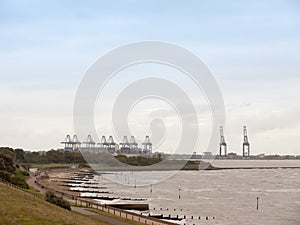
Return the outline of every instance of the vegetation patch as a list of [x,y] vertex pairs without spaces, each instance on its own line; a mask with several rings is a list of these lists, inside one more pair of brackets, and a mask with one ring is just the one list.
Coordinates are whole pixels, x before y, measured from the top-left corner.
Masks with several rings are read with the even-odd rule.
[[22,188],[28,189],[29,187],[27,183],[26,182],[27,177],[28,179],[29,174],[25,169],[17,164],[15,164],[16,158],[16,153],[13,149],[9,148],[2,148],[4,147],[0,148],[0,178],[9,182]]
[[114,157],[120,161],[120,162],[125,163],[129,165],[136,166],[147,166],[155,164],[160,162],[163,160],[159,157],[148,157],[136,156],[128,157],[124,155],[119,155]]
[[65,201],[62,197],[57,197],[53,192],[49,191],[47,191],[45,195],[45,200],[62,208],[69,210],[71,210],[71,208],[69,202]]

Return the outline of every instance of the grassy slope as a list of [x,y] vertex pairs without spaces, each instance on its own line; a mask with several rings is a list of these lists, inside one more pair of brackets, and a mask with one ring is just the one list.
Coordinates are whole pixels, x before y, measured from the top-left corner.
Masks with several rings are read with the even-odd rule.
[[98,220],[82,215],[69,211],[62,209],[56,206],[34,197],[22,191],[11,188],[4,185],[0,183],[0,224],[7,225],[13,224],[30,225],[41,225],[39,224],[48,225],[85,225],[104,224]]

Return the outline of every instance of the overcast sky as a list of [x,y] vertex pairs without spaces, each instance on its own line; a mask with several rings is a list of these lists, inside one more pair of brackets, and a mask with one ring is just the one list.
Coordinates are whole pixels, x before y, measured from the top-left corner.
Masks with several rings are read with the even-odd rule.
[[[226,109],[226,119],[225,132],[229,151],[241,154],[242,126],[247,124],[252,153],[300,154],[300,107],[299,103],[300,93],[300,4],[295,1],[152,1],[27,1],[1,0],[0,5],[0,125],[0,146],[21,147],[28,150],[45,150],[59,147],[66,134],[73,134],[73,105],[77,87],[88,68],[101,56],[116,47],[133,42],[147,40],[159,40],[177,44],[193,52],[206,63],[212,72],[222,92]],[[106,130],[97,124],[99,135],[106,134]],[[209,121],[200,128],[209,130]]]

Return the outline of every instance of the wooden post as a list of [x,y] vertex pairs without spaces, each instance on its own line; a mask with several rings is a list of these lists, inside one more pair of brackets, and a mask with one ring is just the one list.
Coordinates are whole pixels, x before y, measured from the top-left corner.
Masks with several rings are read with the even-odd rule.
[[256,209],[258,210],[259,206],[259,197],[257,197],[257,205]]

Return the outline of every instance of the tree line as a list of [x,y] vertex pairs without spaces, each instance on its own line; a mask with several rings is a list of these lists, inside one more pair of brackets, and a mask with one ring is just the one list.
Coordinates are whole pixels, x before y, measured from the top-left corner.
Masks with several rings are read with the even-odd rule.
[[16,149],[16,160],[18,163],[35,164],[48,164],[52,163],[65,164],[76,164],[85,163],[85,161],[83,157],[80,152],[72,152],[57,150],[52,150],[45,152],[41,152],[35,151],[31,152],[29,151],[25,151],[21,149]]
[[[25,165],[36,164],[86,164],[86,161],[80,152],[72,152],[60,150],[51,150],[42,152],[40,151],[24,151],[23,149],[1,148],[0,149],[0,171],[2,167],[2,169],[8,171],[14,171],[13,164]],[[156,156],[149,157],[137,156],[128,157],[124,155],[113,156],[120,162],[125,163],[129,165],[140,166],[145,166],[154,164],[162,161],[160,154]],[[106,163],[112,166],[113,165],[118,166],[119,164],[112,160],[110,154],[106,153],[97,154],[91,153],[85,153],[85,157],[88,159],[89,163]],[[2,150],[3,154],[1,154]]]

